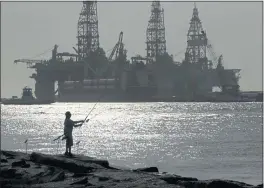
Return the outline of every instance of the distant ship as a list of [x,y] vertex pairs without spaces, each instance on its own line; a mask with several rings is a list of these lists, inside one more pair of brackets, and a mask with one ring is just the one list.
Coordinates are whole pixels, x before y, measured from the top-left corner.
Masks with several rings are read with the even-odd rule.
[[32,93],[32,89],[28,87],[24,87],[22,92],[22,96],[21,98],[17,98],[17,96],[14,96],[10,99],[1,99],[1,104],[8,105],[26,105],[43,104],[50,104],[53,102],[51,101],[44,101],[36,99],[34,97]]

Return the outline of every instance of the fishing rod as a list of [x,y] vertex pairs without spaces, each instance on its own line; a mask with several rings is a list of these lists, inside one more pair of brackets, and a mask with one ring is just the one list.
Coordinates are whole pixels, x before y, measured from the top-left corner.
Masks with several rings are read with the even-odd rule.
[[[95,107],[101,100],[105,94],[104,92],[102,95],[100,95],[99,99],[94,105],[85,118],[84,121],[80,126],[81,127],[85,122],[89,122],[90,119],[87,119],[88,117],[94,109]],[[64,136],[66,135],[63,134],[59,136],[52,141],[57,141],[58,140]]]
[[79,126],[81,129],[82,125],[86,122],[89,122],[90,119],[87,119],[91,113],[95,108],[96,106],[101,100],[105,94],[106,93],[102,93],[98,99],[98,100],[94,105],[90,111],[85,118],[83,123]]
[[[97,101],[92,108],[85,118],[83,123],[84,123],[93,110],[98,103],[98,101]],[[89,120],[88,118],[87,123]],[[81,124],[81,126],[82,126],[82,125]]]

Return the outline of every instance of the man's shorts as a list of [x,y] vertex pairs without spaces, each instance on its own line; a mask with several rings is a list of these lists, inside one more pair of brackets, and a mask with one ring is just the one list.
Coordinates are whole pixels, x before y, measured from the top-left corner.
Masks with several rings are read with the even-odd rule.
[[66,138],[66,146],[69,147],[73,146],[73,139],[72,135],[67,135]]

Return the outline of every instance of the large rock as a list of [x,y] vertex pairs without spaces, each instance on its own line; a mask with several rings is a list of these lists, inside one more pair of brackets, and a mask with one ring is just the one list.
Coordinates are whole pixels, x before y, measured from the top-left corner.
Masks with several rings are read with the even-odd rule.
[[1,159],[1,163],[8,163],[7,159]]
[[157,172],[158,174],[159,171],[157,167],[147,167],[145,168],[140,168],[133,170],[136,171],[149,172]]
[[26,161],[29,160],[29,155],[25,153],[13,151],[1,151],[1,155],[2,154],[8,158],[6,159],[16,159],[14,158],[18,159],[22,159]]
[[0,154],[1,158],[1,163],[7,163],[8,162],[6,156],[3,155],[1,151],[1,156]]
[[254,187],[254,186],[244,183],[235,181],[227,180],[221,180],[215,179],[213,180],[209,180],[205,181],[207,182],[207,188],[223,188],[221,187],[228,188],[250,188]]
[[178,185],[180,185],[184,187],[185,188],[207,188],[207,183],[203,181],[178,181]]
[[1,151],[1,155],[3,155],[7,157],[12,157],[16,156],[17,153],[16,153],[9,151]]
[[0,171],[0,177],[9,178],[14,178],[16,174],[16,171],[18,170],[14,169],[10,169],[4,168],[3,170],[3,167]]
[[101,181],[108,181],[110,179],[107,177],[98,177],[98,180]]
[[86,176],[88,174],[86,173],[74,173],[72,177],[74,178]]
[[179,184],[180,181],[185,181],[183,182],[187,181],[185,182],[192,181],[198,181],[198,180],[197,178],[187,177],[183,177],[175,175],[163,175],[159,178],[165,181],[170,184]]
[[[75,155],[71,158],[72,157],[66,157],[66,158],[74,159],[74,160],[87,163],[92,163],[100,165],[106,168],[108,168],[112,169],[113,168],[109,166],[109,162],[106,160],[101,160],[94,158],[86,156],[80,155]],[[64,155],[57,155],[60,157],[65,158],[65,157]]]
[[88,178],[86,177],[84,178],[79,180],[72,183],[71,184],[71,185],[82,184],[87,184],[88,182]]
[[30,164],[25,164],[20,167],[24,168],[30,168]]
[[102,168],[102,167],[96,164],[88,164],[81,161],[79,161],[72,159],[55,156],[40,154],[36,153],[32,153],[30,159],[31,157],[31,160],[38,163],[56,167],[76,173],[88,173],[94,170],[94,169],[98,169]]
[[178,180],[175,182],[174,183],[178,185],[184,186],[186,188],[254,188],[254,186],[240,182],[233,181],[227,180],[216,180],[218,179],[212,180],[197,180],[197,179],[194,181],[188,178],[189,179],[186,179],[182,177],[183,179]]
[[12,167],[21,167],[25,165],[26,165],[26,164],[25,160],[19,160],[21,161],[16,161],[12,163]]
[[65,179],[65,173],[62,171],[58,173],[53,176],[50,180],[51,182],[62,181]]

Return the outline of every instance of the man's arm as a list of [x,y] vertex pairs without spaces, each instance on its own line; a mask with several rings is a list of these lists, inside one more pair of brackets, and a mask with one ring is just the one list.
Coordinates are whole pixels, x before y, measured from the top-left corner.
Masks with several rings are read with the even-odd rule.
[[74,124],[83,123],[84,121],[85,120],[82,120],[78,121],[73,121]]
[[73,124],[74,122],[74,127],[82,126],[81,125],[85,122],[82,120],[78,121],[74,121]]

